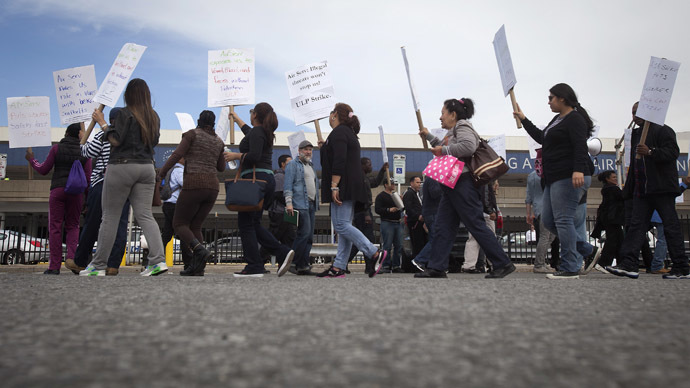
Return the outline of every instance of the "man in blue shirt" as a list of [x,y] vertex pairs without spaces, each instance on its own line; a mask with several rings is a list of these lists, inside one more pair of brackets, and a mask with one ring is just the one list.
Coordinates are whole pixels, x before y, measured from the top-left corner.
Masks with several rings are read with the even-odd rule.
[[310,261],[309,256],[313,242],[315,215],[319,205],[319,181],[313,168],[312,159],[313,146],[309,141],[305,140],[299,144],[299,157],[289,162],[285,168],[285,179],[283,189],[286,204],[285,211],[292,216],[295,210],[299,212],[297,232],[292,248],[295,252],[294,262],[296,267],[297,275],[313,275],[310,269]]

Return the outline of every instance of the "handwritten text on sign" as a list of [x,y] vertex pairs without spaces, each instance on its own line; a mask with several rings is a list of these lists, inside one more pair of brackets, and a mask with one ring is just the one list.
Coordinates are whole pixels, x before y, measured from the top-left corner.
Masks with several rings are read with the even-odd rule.
[[641,118],[659,125],[664,125],[672,94],[680,63],[655,57],[651,57],[649,66],[642,93],[636,115]]
[[290,71],[285,73],[288,88],[296,126],[312,121],[327,117],[337,101],[335,101],[333,85],[329,72],[327,62],[324,61],[302,66],[296,70]]
[[254,104],[255,100],[255,66],[254,49],[230,49],[226,50],[210,50],[208,53],[208,107],[214,107],[237,105]]
[[8,124],[9,136],[9,147],[13,148],[51,146],[50,107],[48,97],[14,97],[7,99]]
[[493,43],[500,74],[504,93],[507,96],[516,83],[516,78],[508,45],[504,26],[503,24],[495,35]]
[[96,94],[98,87],[95,74],[94,65],[78,67],[56,71],[53,73],[60,119],[62,125],[67,125],[73,123],[89,121],[96,104],[93,99]]
[[147,47],[131,43],[127,43],[122,48],[118,54],[105,79],[98,90],[97,94],[93,100],[98,103],[114,107],[117,101],[128,83],[131,76],[146,48]]

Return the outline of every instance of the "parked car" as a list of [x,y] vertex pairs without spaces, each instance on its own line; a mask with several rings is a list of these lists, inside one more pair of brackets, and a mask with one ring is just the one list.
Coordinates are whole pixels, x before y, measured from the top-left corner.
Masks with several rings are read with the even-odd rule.
[[22,233],[8,230],[0,230],[0,256],[1,264],[5,265],[22,264],[33,264],[37,263],[41,260],[42,256],[46,255],[49,249],[47,239],[36,238]]
[[223,262],[229,262],[234,261],[243,254],[241,239],[238,232],[234,232],[226,236],[218,239],[210,243],[206,243],[206,248],[212,253],[214,261]]

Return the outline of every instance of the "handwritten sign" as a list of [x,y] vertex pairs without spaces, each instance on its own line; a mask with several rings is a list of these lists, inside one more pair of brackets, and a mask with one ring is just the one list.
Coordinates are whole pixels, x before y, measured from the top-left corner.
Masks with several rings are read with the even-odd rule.
[[408,80],[409,85],[411,92],[414,107],[415,111],[420,111],[420,102],[417,96],[416,90],[413,81],[411,77],[409,65],[406,53],[406,48],[403,46],[401,49],[404,63]]
[[388,157],[386,145],[384,135],[383,127],[380,125],[378,128],[379,130],[381,147],[382,149],[383,163],[387,163],[389,162]]
[[106,77],[93,100],[98,103],[113,107],[124,90],[133,72],[147,47],[131,43],[126,43],[122,48],[118,54]]
[[84,66],[61,70],[53,72],[54,81],[61,124],[64,125],[90,120],[93,111],[97,105],[93,100],[98,89],[94,65]]
[[229,111],[229,107],[226,106],[221,109],[220,116],[217,118],[216,123],[215,131],[219,138],[224,142],[226,142],[230,130]]
[[183,134],[184,133],[189,130],[192,129],[196,128],[196,124],[193,118],[190,114],[186,113],[178,113],[176,112],[175,114],[180,124],[181,129]]
[[299,156],[299,145],[302,141],[306,140],[305,132],[301,130],[288,136],[288,140],[289,146],[291,153],[292,158],[295,159]]
[[506,139],[505,134],[501,134],[492,138],[487,141],[489,145],[493,148],[495,152],[505,160],[507,160],[506,153]]
[[631,151],[631,143],[632,129],[628,128],[626,128],[624,132],[624,160],[625,166],[627,169],[630,165]]
[[208,107],[214,107],[237,105],[254,104],[255,100],[255,64],[254,49],[229,49],[225,50],[210,50],[208,53]]
[[510,90],[516,85],[516,78],[508,45],[505,30],[505,25],[502,25],[501,27],[495,35],[493,44],[498,65],[502,83],[504,94],[506,96],[508,95]]
[[664,124],[674,87],[680,63],[655,57],[651,57],[648,70],[636,115],[637,116],[646,120],[663,126]]
[[51,146],[50,108],[49,103],[49,97],[17,97],[7,98],[8,125],[9,137],[9,147],[13,148]]
[[300,125],[312,121],[327,117],[335,104],[337,102],[334,95],[333,83],[328,68],[327,61],[323,61],[302,66],[294,70],[285,73],[291,104],[296,125]]

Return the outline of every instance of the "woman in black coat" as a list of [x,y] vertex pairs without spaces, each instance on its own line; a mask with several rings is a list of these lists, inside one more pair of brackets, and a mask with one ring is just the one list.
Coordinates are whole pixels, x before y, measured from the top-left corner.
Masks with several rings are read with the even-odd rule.
[[608,170],[598,174],[598,180],[602,182],[604,186],[601,190],[602,197],[602,201],[597,211],[597,218],[595,227],[591,234],[593,238],[601,239],[601,230],[605,231],[606,242],[605,242],[599,262],[594,268],[602,272],[608,273],[604,268],[612,265],[614,257],[618,258],[618,254],[623,240],[623,227],[625,219],[624,206],[622,191],[618,186],[616,172],[612,170]]

